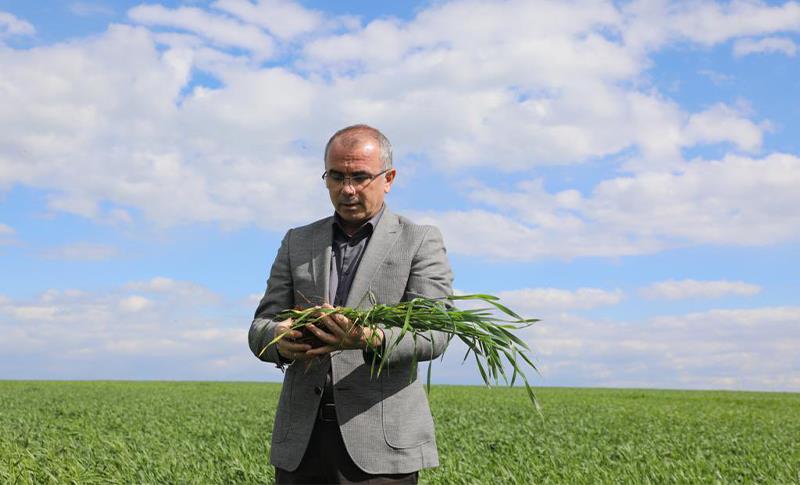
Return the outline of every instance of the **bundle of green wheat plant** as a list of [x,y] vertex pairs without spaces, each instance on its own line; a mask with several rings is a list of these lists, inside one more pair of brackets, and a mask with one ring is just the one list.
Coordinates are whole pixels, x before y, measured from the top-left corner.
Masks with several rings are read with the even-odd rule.
[[[336,313],[344,315],[355,325],[360,325],[375,330],[379,326],[402,329],[391,342],[384,342],[382,348],[371,348],[373,357],[371,372],[378,377],[388,358],[406,334],[411,334],[415,344],[426,345],[419,340],[429,340],[424,332],[434,330],[448,334],[448,339],[456,337],[465,343],[468,349],[464,357],[464,362],[472,353],[485,385],[499,384],[501,378],[508,385],[513,386],[518,376],[522,379],[532,404],[539,410],[539,404],[522,369],[524,363],[536,370],[535,366],[525,352],[531,350],[515,333],[539,320],[523,318],[498,301],[497,297],[484,294],[454,295],[438,299],[420,297],[393,305],[376,304],[365,310],[342,307],[331,308],[313,307],[305,309],[288,309],[278,314],[277,319],[293,319],[292,328],[300,330],[307,324],[313,324],[326,315]],[[474,309],[458,309],[453,302],[467,300],[480,301],[490,306]],[[509,379],[504,366],[504,358],[513,373]],[[429,362],[427,377],[427,386],[430,390],[431,369]],[[262,352],[282,338],[282,333],[268,344]],[[416,375],[416,357],[412,362],[412,376]]]

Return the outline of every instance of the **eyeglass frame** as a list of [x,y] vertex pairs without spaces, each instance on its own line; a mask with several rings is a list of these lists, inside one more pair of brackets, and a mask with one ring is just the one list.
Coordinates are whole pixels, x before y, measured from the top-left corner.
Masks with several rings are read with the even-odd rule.
[[[362,189],[368,186],[377,178],[391,171],[393,168],[387,168],[374,175],[363,174],[353,175],[346,175],[336,171],[333,172],[342,175],[342,180],[338,181],[330,179],[330,171],[326,170],[321,177],[326,186],[329,187],[328,180],[332,180],[334,187],[344,187],[347,183],[348,179],[351,187],[355,189]],[[364,181],[357,185],[354,181],[354,177],[365,177]]]

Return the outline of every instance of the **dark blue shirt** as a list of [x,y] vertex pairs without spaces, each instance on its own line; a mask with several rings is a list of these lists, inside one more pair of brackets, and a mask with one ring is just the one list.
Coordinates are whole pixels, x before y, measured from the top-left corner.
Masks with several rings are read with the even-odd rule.
[[342,218],[335,212],[332,232],[332,251],[328,300],[333,306],[344,306],[347,300],[354,277],[373,232],[383,213],[385,205],[371,218],[359,227],[352,235],[348,235],[343,228]]

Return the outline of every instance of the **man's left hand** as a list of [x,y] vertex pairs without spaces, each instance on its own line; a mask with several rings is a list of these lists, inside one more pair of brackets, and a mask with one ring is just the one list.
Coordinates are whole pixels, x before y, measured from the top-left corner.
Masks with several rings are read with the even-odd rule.
[[[331,313],[324,316],[314,324],[307,324],[306,327],[323,342],[324,346],[308,350],[305,354],[321,356],[337,350],[379,348],[382,343],[384,335],[380,328],[374,332],[369,328],[354,324],[350,319],[339,313]],[[326,303],[320,308],[331,309],[334,307]]]

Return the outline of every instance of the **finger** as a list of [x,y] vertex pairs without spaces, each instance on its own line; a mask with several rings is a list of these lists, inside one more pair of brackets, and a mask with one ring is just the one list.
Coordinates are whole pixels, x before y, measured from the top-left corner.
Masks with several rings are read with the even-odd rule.
[[343,315],[334,315],[335,319],[336,325],[339,330],[334,331],[336,335],[344,339],[350,339],[359,337],[362,329],[362,327],[356,325],[349,319]]
[[308,344],[292,342],[286,341],[288,342],[279,342],[278,348],[281,352],[285,353],[289,352],[294,353],[301,353],[307,351],[312,347]]
[[342,340],[348,337],[347,329],[332,319],[323,322],[328,332],[336,337],[337,340]]
[[336,322],[339,327],[346,331],[352,329],[353,325],[352,321],[348,318],[341,314],[337,313],[332,315],[331,314],[332,319]]
[[[332,308],[334,307],[332,307],[326,303],[326,304],[320,306],[320,305],[315,306],[314,308],[318,310],[323,309],[327,310]],[[325,311],[318,311],[314,313],[318,316],[325,315],[329,312]]]
[[338,324],[340,324],[342,321],[343,315],[342,315],[338,313],[333,313],[329,315],[329,318]]
[[306,327],[320,340],[324,343],[331,345],[336,344],[342,339],[334,335],[321,329],[315,325],[311,324],[307,324]]
[[333,313],[337,319],[342,320],[350,321],[348,317],[339,310],[338,310]]
[[279,348],[281,349],[298,352],[304,351],[310,348],[310,343],[306,342],[291,340],[285,340],[278,343]]
[[339,346],[331,345],[327,345],[319,347],[310,350],[305,353],[305,355],[316,357],[322,356],[330,353],[336,350],[340,350]]
[[331,316],[330,314],[320,313],[320,315],[316,322],[310,322],[317,325],[319,325],[327,320],[331,320]]
[[296,335],[300,333],[296,330],[290,327],[277,327],[276,330],[276,336],[283,336],[283,338],[289,337],[290,338],[296,338]]
[[303,344],[305,348],[298,350],[291,350],[281,351],[281,354],[286,358],[295,361],[305,361],[313,359],[319,357],[315,354],[309,354],[310,346]]
[[297,340],[292,338],[285,338],[278,341],[277,344],[279,348],[298,350],[304,346],[308,346],[308,343],[301,340]]
[[297,339],[301,337],[302,337],[302,333],[300,331],[294,330],[289,330],[285,332],[284,332],[278,335],[282,338],[278,341],[288,341],[293,339]]

